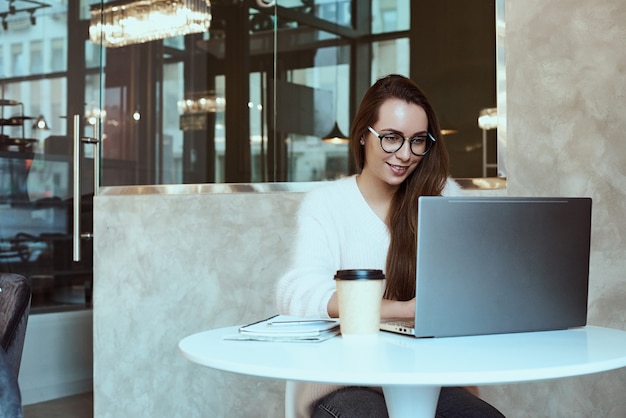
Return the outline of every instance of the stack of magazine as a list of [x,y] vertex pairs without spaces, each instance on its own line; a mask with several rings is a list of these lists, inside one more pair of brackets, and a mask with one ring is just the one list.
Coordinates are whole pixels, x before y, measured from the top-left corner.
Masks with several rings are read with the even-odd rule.
[[317,318],[290,316],[284,315],[276,315],[266,319],[239,327],[239,335],[231,339],[244,340],[270,341],[281,342],[312,342],[323,341],[339,334],[339,319]]

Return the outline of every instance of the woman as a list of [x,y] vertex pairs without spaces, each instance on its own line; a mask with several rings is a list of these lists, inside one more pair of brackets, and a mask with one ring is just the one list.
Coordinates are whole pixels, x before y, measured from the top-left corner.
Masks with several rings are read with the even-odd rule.
[[[298,235],[296,239],[292,269],[279,280],[277,287],[277,302],[280,313],[303,316],[338,317],[338,306],[333,277],[336,270],[364,268],[384,270],[386,277],[385,291],[381,305],[381,317],[386,318],[413,318],[415,311],[415,294],[417,198],[424,195],[460,194],[460,188],[448,178],[449,160],[434,110],[420,89],[408,78],[398,75],[390,75],[380,79],[366,91],[352,125],[350,149],[361,174],[328,183],[308,193],[302,203],[298,216]],[[298,413],[303,417],[387,417],[382,391],[366,388],[342,388],[330,385],[308,384],[301,387],[297,402],[302,407]],[[459,388],[443,388],[437,411],[438,417],[502,417],[499,412],[466,390]]]

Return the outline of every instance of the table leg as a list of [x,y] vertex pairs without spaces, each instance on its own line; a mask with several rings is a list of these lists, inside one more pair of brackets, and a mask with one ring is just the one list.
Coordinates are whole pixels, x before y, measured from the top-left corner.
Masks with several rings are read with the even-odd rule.
[[441,388],[438,386],[406,386],[384,386],[383,390],[389,415],[390,418],[434,418]]

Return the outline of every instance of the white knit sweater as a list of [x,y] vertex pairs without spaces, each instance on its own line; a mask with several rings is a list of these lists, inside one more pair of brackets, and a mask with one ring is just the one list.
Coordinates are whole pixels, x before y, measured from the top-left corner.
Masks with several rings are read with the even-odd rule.
[[[358,189],[356,175],[324,184],[309,192],[303,200],[298,213],[298,228],[291,268],[277,283],[276,296],[278,311],[283,314],[302,316],[328,317],[327,307],[328,302],[335,290],[334,274],[339,269],[379,269],[384,271],[389,243],[389,234],[386,225],[372,210]],[[298,392],[299,417],[310,417],[310,405],[315,401],[340,386],[313,384],[300,384]],[[454,181],[449,180],[443,195],[462,195],[460,187]]]
[[324,184],[308,193],[303,200],[298,215],[298,233],[296,238],[291,270],[279,280],[277,290],[278,309],[282,313],[293,315],[328,317],[327,304],[335,289],[334,274],[339,269],[384,269],[389,239],[387,226],[373,211],[360,193],[356,181],[357,177],[353,176]]

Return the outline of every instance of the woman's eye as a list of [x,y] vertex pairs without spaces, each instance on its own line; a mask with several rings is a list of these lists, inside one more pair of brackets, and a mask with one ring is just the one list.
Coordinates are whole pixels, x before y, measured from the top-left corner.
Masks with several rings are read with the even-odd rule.
[[402,137],[398,135],[391,134],[389,135],[385,135],[384,137],[387,142],[393,143],[397,142],[401,142],[403,139]]
[[427,137],[423,136],[419,136],[411,139],[411,143],[419,144],[423,144],[426,140]]

